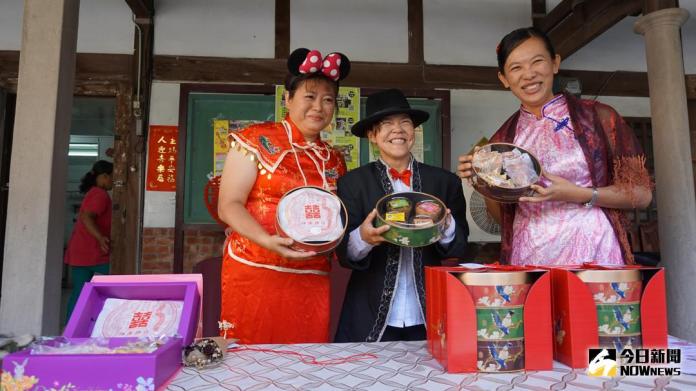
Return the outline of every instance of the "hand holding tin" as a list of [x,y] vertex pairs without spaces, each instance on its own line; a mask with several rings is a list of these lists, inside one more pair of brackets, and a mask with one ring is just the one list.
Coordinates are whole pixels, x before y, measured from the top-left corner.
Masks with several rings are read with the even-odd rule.
[[474,174],[472,162],[473,158],[473,154],[478,151],[482,147],[476,146],[472,152],[466,155],[461,155],[458,159],[459,163],[457,167],[457,174],[460,178],[464,179],[471,184],[471,181]]
[[360,226],[360,235],[362,240],[371,245],[374,246],[378,245],[385,241],[385,238],[381,235],[389,229],[389,225],[385,225],[375,228],[373,224],[373,221],[377,215],[377,210],[373,209]]
[[303,259],[315,256],[317,252],[311,251],[297,251],[290,248],[294,242],[293,239],[288,238],[284,238],[277,235],[272,235],[264,240],[263,247],[275,252],[286,258],[293,259]]
[[537,184],[533,184],[529,187],[535,192],[534,196],[528,197],[521,197],[518,201],[523,202],[561,201],[579,203],[585,203],[590,197],[591,189],[586,189],[578,186],[562,177],[545,172],[541,175],[550,181],[550,184],[545,187]]

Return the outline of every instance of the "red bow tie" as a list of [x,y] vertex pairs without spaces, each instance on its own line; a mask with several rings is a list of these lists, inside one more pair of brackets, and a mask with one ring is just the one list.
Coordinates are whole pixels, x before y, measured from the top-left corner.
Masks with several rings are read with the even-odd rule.
[[390,175],[394,181],[399,180],[401,180],[405,185],[410,186],[411,174],[412,176],[411,170],[407,169],[400,173],[395,169],[390,167],[389,172]]

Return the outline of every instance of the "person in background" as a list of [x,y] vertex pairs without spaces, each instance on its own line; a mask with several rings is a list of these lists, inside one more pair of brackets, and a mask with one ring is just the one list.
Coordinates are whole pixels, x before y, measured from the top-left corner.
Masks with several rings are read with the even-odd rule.
[[[380,159],[350,172],[338,180],[338,194],[348,210],[348,229],[338,251],[340,264],[352,270],[335,339],[336,342],[422,340],[426,338],[425,317],[424,267],[438,265],[446,258],[463,258],[466,254],[468,227],[466,220],[466,209],[461,180],[451,172],[416,161],[411,153],[415,140],[415,128],[428,119],[428,112],[411,108],[405,96],[400,90],[390,89],[370,95],[366,101],[367,117],[352,126],[352,133],[359,137],[367,137],[379,151]],[[439,198],[451,211],[446,218],[445,229],[439,241],[425,247],[417,248],[399,247],[389,243],[380,235],[390,227],[384,226],[375,229],[373,222],[377,213],[375,206],[380,198],[388,194],[409,191],[423,192]]]
[[[633,131],[612,107],[593,100],[578,99],[566,93],[554,94],[552,90],[554,75],[558,72],[561,61],[548,37],[538,29],[532,27],[515,30],[505,36],[497,47],[498,78],[519,99],[521,106],[492,137],[491,141],[512,143],[526,149],[538,158],[543,169],[543,176],[539,184],[531,185],[536,194],[530,197],[521,197],[518,204],[502,204],[486,199],[489,212],[500,221],[502,230],[501,261],[517,265],[560,265],[590,262],[615,265],[632,264],[634,260],[622,221],[622,210],[647,207],[652,199],[650,176],[645,166],[645,158]],[[472,176],[472,155],[459,156],[458,175],[464,179]]]
[[231,147],[226,159],[221,180],[218,207],[219,217],[232,228],[224,250],[221,279],[222,297],[220,325],[233,324],[231,335],[245,344],[270,343],[317,343],[329,341],[329,257],[291,249],[294,240],[276,235],[275,223],[277,206],[281,197],[292,188],[310,185],[334,191],[338,177],[347,171],[340,153],[321,140],[319,133],[330,125],[335,112],[339,81],[347,76],[350,68],[350,61],[341,53],[332,53],[323,58],[317,50],[297,49],[290,56],[287,63],[290,72],[285,83],[285,99],[288,115],[281,121],[253,125],[239,132],[231,132]]
[[70,266],[71,279],[73,288],[68,302],[67,313],[67,319],[70,318],[76,302],[85,283],[90,281],[95,274],[108,274],[111,249],[110,242],[112,211],[112,203],[109,193],[113,185],[112,175],[113,171],[113,164],[103,160],[95,162],[91,170],[83,176],[79,189],[85,196],[81,204],[77,220],[68,243],[64,258],[64,262]]

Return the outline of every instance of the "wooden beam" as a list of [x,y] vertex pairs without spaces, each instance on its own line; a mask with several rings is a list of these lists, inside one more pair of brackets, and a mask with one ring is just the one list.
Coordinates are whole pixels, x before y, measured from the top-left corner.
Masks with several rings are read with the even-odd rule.
[[408,62],[410,64],[424,64],[424,43],[423,20],[423,0],[408,0],[408,47],[409,51]]
[[[497,78],[497,67],[454,65],[421,65],[397,63],[353,62],[351,74],[342,85],[367,88],[436,89],[469,89],[500,90],[504,89]],[[280,83],[286,75],[285,61],[273,59],[229,59],[213,57],[154,56],[154,80],[167,81],[258,84],[271,85]],[[561,75],[580,79],[583,89],[583,94],[593,95],[599,93],[610,96],[649,96],[646,72],[613,72],[562,70]],[[696,96],[696,86],[694,91],[687,90],[691,96]]]
[[696,99],[696,74],[691,74],[693,75],[687,75],[685,76],[686,82],[686,90],[687,98],[690,99]]
[[275,0],[275,59],[286,59],[290,53],[290,0]]
[[143,20],[150,20],[154,15],[154,0],[125,0],[127,4],[130,8],[136,19]]
[[627,16],[635,14],[641,11],[643,6],[643,0],[624,0],[620,1],[588,0],[579,3],[573,0],[564,0],[539,23],[540,28],[548,34],[555,47],[557,52],[563,59],[568,57]]
[[[418,65],[397,63],[354,62],[351,75],[341,84],[366,88],[465,89],[503,90],[498,80],[496,67],[456,65]],[[234,83],[272,85],[280,83],[286,76],[285,60],[275,59],[234,59],[213,57],[167,56],[158,55],[153,57],[153,80],[204,83]],[[615,72],[562,70],[559,75],[579,78],[582,84],[583,94],[592,95],[599,93],[609,96],[648,96],[647,74],[643,72]],[[98,84],[131,80],[131,56],[119,54],[83,54],[78,54],[76,81]],[[0,84],[6,85],[11,92],[16,84],[19,55],[17,51],[0,51]],[[685,76],[687,98],[696,100],[696,74]]]
[[572,13],[574,0],[564,0],[560,3],[550,11],[547,14],[544,18],[538,21],[538,25],[534,25],[543,31],[547,32],[560,23],[567,17]]
[[547,14],[546,7],[546,0],[531,0],[531,10],[532,26],[539,28],[540,23],[544,18]]
[[[111,82],[128,81],[131,77],[131,55],[121,54],[78,53],[76,60],[76,80],[89,81],[100,81]],[[12,82],[16,83],[18,77],[19,55],[19,51],[0,51],[0,82]]]

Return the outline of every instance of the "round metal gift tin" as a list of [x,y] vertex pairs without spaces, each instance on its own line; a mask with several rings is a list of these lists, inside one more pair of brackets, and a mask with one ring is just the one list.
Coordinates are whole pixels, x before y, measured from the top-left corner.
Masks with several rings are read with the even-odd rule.
[[477,367],[480,372],[508,372],[524,370],[525,363],[524,358],[524,339],[500,341],[478,341],[477,348]]
[[467,285],[477,308],[484,307],[503,307],[520,306],[524,304],[530,284],[508,284],[506,285],[487,285],[483,286],[471,285]]
[[641,298],[642,281],[638,280],[637,281],[611,282],[585,282],[596,304],[615,304],[639,302]]
[[[446,208],[443,202],[436,197],[425,193],[415,192],[403,192],[386,195],[376,203],[377,216],[374,222],[375,227],[379,227],[387,224],[391,228],[381,235],[387,240],[387,242],[403,247],[420,247],[429,245],[440,240],[442,228],[445,222],[446,216]],[[436,203],[442,208],[437,219],[433,219],[433,224],[415,224],[410,220],[406,222],[401,222],[389,221],[384,217],[388,211],[387,204],[393,198],[406,198],[410,200],[412,207],[421,201],[428,200]],[[407,214],[410,218],[416,215],[413,210]]]
[[496,308],[476,308],[477,334],[478,341],[485,340],[506,340],[524,338],[523,315],[523,306],[516,307]]
[[[506,188],[497,186],[489,183],[480,176],[478,171],[472,163],[472,169],[475,174],[471,177],[473,188],[482,195],[493,200],[504,203],[514,203],[518,202],[519,198],[525,196],[530,196],[534,193],[530,186],[515,188]],[[509,143],[491,143],[480,147],[484,148],[490,147],[490,150],[500,152],[508,152],[517,149],[521,152],[529,155],[534,166],[535,171],[540,178],[542,174],[542,167],[537,158],[531,153],[525,149]]]
[[640,313],[640,303],[628,303],[626,304],[600,304],[596,305],[597,309],[598,331],[600,336],[619,336],[636,334],[641,332]]
[[291,193],[305,189],[314,189],[324,192],[339,202],[342,216],[342,222],[338,221],[336,222],[342,224],[342,230],[339,237],[330,241],[302,241],[292,237],[282,226],[279,216],[279,212],[277,209],[276,213],[275,224],[277,233],[281,236],[293,239],[294,243],[290,247],[295,250],[300,251],[313,251],[319,254],[329,253],[335,249],[341,241],[346,231],[348,218],[345,206],[337,196],[327,190],[314,186],[302,186],[290,190],[281,197],[278,204],[280,205],[284,198],[288,197]]
[[634,334],[636,335],[613,336],[599,336],[599,347],[606,348],[613,348],[617,350],[617,353],[619,353],[624,349],[633,349],[642,347],[642,343],[641,334]]

